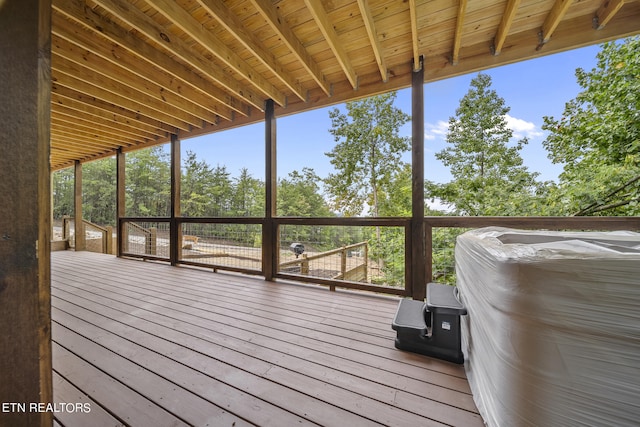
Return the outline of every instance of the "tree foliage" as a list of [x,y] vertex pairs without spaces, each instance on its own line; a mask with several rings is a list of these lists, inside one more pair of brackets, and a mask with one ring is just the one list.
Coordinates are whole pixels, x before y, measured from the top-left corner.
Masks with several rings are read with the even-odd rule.
[[449,118],[449,128],[446,139],[449,146],[436,154],[436,158],[449,168],[454,180],[443,184],[428,182],[427,189],[431,198],[440,200],[451,207],[456,214],[473,216],[484,215],[518,215],[534,213],[541,204],[545,187],[536,181],[537,173],[531,173],[524,164],[520,152],[527,141],[526,137],[512,145],[513,130],[507,126],[506,116],[510,109],[492,88],[490,76],[480,73],[471,82],[471,88],[461,100],[455,116]]
[[605,43],[597,56],[597,66],[590,71],[576,69],[576,79],[582,90],[573,100],[567,102],[561,118],[545,117],[543,127],[549,134],[544,144],[552,161],[563,165],[563,172],[560,176],[560,182],[554,193],[556,213],[574,214],[637,215],[640,211],[638,204],[639,181],[634,179],[640,175],[640,77],[640,37],[636,36],[617,42]]
[[332,123],[330,131],[336,142],[336,146],[327,155],[336,172],[331,174],[324,180],[334,208],[338,211],[348,216],[361,214],[366,206],[370,207],[370,215],[380,216],[381,194],[400,168],[402,154],[409,150],[409,138],[398,135],[401,127],[410,120],[409,116],[393,105],[396,96],[395,92],[346,103],[346,115],[336,108],[329,112]]

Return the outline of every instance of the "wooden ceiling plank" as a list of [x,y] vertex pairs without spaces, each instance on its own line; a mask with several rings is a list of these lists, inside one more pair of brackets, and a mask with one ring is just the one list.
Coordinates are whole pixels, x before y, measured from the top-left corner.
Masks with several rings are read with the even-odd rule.
[[459,61],[459,57],[464,21],[466,13],[467,4],[467,0],[458,0],[458,4],[456,22],[454,36],[453,46],[451,58],[451,65],[457,65]]
[[132,134],[124,130],[117,129],[107,125],[89,120],[88,118],[77,115],[79,114],[71,115],[55,110],[51,111],[51,117],[57,124],[61,125],[65,124],[71,127],[77,126],[81,130],[89,131],[94,130],[100,133],[116,139],[121,138],[141,142],[148,138],[136,134]]
[[552,8],[546,18],[540,32],[540,39],[538,49],[548,42],[563,18],[572,4],[574,0],[556,0]]
[[78,139],[86,142],[86,144],[98,147],[111,148],[115,148],[122,145],[133,145],[137,141],[135,141],[113,137],[100,133],[95,130],[84,130],[79,127],[69,127],[68,123],[60,122],[52,122],[51,131],[55,134],[61,136],[65,136],[71,139]]
[[410,21],[411,25],[411,38],[412,42],[413,62],[413,70],[416,71],[420,70],[422,67],[420,59],[419,45],[418,30],[418,18],[417,11],[416,0],[409,0]]
[[277,10],[273,6],[269,0],[250,0],[253,5],[266,20],[271,27],[279,36],[288,48],[296,57],[298,61],[302,64],[306,71],[315,81],[327,96],[331,96],[331,87],[318,64],[313,59],[309,54],[301,42],[295,35],[291,29],[278,14]]
[[170,92],[201,108],[228,120],[232,119],[232,111],[230,107],[201,91],[196,91],[190,84],[185,84],[178,78],[162,71],[154,65],[150,68],[150,63],[131,53],[125,49],[103,37],[96,37],[87,31],[79,31],[78,27],[57,13],[52,13],[52,34],[94,54],[122,69],[129,71],[144,80],[161,87],[163,92]]
[[343,46],[320,0],[304,0],[307,6],[326,41],[329,45],[344,73],[354,89],[358,89],[358,78]]
[[512,25],[521,0],[509,0],[497,31],[493,41],[492,51],[493,55],[499,55],[501,52],[510,29]]
[[105,129],[109,129],[116,134],[120,132],[141,140],[154,139],[159,135],[149,132],[111,120],[106,119],[102,116],[88,113],[84,111],[71,108],[52,99],[52,116],[56,115],[61,118],[65,117],[69,120],[77,120],[82,122],[91,123],[100,126]]
[[600,30],[604,28],[609,22],[618,12],[624,4],[626,0],[605,0],[599,8],[596,13],[594,19],[594,27],[596,30]]
[[158,121],[146,118],[129,111],[97,99],[92,98],[74,91],[71,89],[54,84],[52,90],[52,104],[65,106],[69,108],[88,115],[102,118],[108,121],[112,121],[116,127],[129,127],[133,129],[152,134],[156,137],[164,137],[169,133],[174,133],[178,129],[167,126]]
[[52,129],[51,134],[52,145],[57,148],[63,146],[66,150],[73,151],[76,156],[87,156],[88,154],[87,150],[97,151],[103,153],[119,148],[119,146],[115,144],[111,145],[105,145],[91,144],[88,139],[68,134],[61,133],[58,131]]
[[286,95],[265,79],[229,47],[210,32],[206,30],[196,19],[173,0],[151,0],[146,3],[164,16],[206,49],[240,76],[269,98],[272,99],[280,105],[286,105]]
[[219,67],[214,66],[209,59],[192,50],[180,37],[170,37],[164,32],[167,31],[145,14],[121,0],[94,0],[101,6],[121,19],[136,30],[158,44],[168,52],[180,58],[190,66],[209,78],[222,87],[223,91],[231,92],[254,107],[262,111],[264,107],[262,97],[228,75]]
[[370,43],[374,53],[381,75],[382,81],[387,83],[388,79],[388,72],[386,62],[382,52],[382,48],[380,43],[373,16],[367,0],[357,0],[364,23],[366,28]]
[[102,105],[106,104],[110,104],[118,108],[129,111],[128,116],[132,116],[140,120],[144,118],[161,123],[167,128],[176,131],[179,129],[188,128],[189,126],[172,118],[168,117],[157,118],[157,112],[142,105],[121,97],[99,87],[92,85],[74,77],[71,75],[58,72],[53,74],[54,83],[53,87],[55,91],[58,87],[64,87],[73,91],[81,94],[88,98],[87,102],[94,103],[98,100],[102,101]]
[[217,121],[218,116],[205,109],[188,102],[170,91],[166,91],[160,86],[146,79],[142,79],[135,74],[117,65],[90,51],[85,50],[72,43],[53,34],[52,41],[56,53],[67,60],[94,72],[96,78],[104,80],[98,76],[103,76],[111,81],[112,76],[117,76],[117,85],[122,89],[127,87],[147,96],[154,106],[163,111],[175,111],[175,109],[182,111],[184,120],[195,126],[199,126],[203,120],[212,123]]
[[254,33],[246,30],[240,19],[219,0],[197,0],[200,5],[210,14],[249,51],[252,55],[258,59],[283,83],[302,101],[306,101],[307,97],[306,92],[298,81],[292,77],[278,62],[275,57],[264,45]]
[[[121,46],[138,57],[163,70],[197,90],[201,91],[244,116],[250,115],[250,108],[245,103],[240,101],[208,80],[194,73],[192,69],[176,61],[172,57],[143,41],[121,27],[111,20],[106,19],[85,7],[83,2],[79,0],[54,0],[52,6],[55,11],[84,26],[93,32]],[[219,84],[218,80],[222,81],[222,87],[229,78],[207,66],[203,58],[189,56],[197,66],[192,63],[186,62]],[[245,91],[243,99],[250,104],[263,109],[260,99],[250,91]],[[177,42],[182,50],[187,48],[183,45]]]
[[188,131],[193,126],[200,127],[202,123],[184,113],[174,110],[170,113],[163,112],[156,104],[154,99],[127,88],[119,86],[117,82],[104,76],[97,83],[94,79],[95,73],[68,61],[56,53],[52,53],[52,72],[53,79],[62,84],[75,89],[80,92],[84,92],[100,99],[104,100],[166,123],[177,128]]

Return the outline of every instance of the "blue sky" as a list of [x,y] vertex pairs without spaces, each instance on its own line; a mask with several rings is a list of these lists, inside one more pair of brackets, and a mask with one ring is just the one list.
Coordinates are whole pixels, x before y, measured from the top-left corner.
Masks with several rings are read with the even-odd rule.
[[[484,71],[492,77],[492,86],[511,109],[508,119],[516,137],[528,136],[529,143],[522,153],[525,163],[531,171],[539,172],[542,180],[555,180],[562,169],[560,165],[553,165],[547,158],[542,143],[546,137],[541,128],[544,116],[561,117],[566,102],[574,98],[580,90],[575,77],[576,68],[590,70],[595,67],[599,45],[576,50]],[[333,170],[325,153],[331,150],[335,143],[329,131],[331,124],[328,113],[329,107],[310,112],[277,119],[278,176],[283,177],[293,170],[300,170],[304,167],[312,167],[320,177],[324,177]],[[254,177],[264,179],[264,124],[258,124],[182,141],[182,149],[196,152],[198,159],[207,161],[211,166],[225,165],[232,176],[236,176],[241,168],[246,167]],[[468,92],[470,81],[477,75],[475,73],[425,85],[425,179],[445,183],[450,177],[447,169],[434,157],[434,153],[445,147],[446,126],[450,116],[454,116],[460,100]],[[398,92],[396,105],[407,113],[411,113],[411,92],[407,89]],[[402,130],[402,134],[409,136],[411,132],[411,125],[407,124]],[[411,160],[408,153],[406,160]]]

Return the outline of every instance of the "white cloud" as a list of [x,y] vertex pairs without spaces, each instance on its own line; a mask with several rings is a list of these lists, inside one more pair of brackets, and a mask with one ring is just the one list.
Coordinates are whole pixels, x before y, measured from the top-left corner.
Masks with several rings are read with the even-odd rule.
[[425,123],[425,140],[444,139],[448,131],[448,122],[440,120],[436,124],[430,123]]
[[[513,137],[519,139],[524,137],[531,138],[537,138],[543,136],[544,134],[534,123],[521,119],[513,117],[507,114],[505,117],[507,127],[513,130]],[[449,127],[449,123],[445,121],[440,120],[436,123],[425,123],[425,140],[437,140],[435,139],[445,140]]]
[[516,118],[506,114],[505,119],[509,128],[513,130],[514,134],[512,135],[516,138],[520,139],[524,137],[530,138],[534,138],[542,136],[543,134],[536,126],[534,123],[524,120]]

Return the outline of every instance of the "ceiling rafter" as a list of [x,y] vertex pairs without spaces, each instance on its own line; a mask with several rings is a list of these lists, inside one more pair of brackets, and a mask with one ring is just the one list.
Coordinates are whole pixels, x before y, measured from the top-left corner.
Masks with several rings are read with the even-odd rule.
[[123,144],[122,139],[115,139],[100,135],[94,132],[86,131],[75,129],[71,131],[67,128],[62,129],[53,124],[51,126],[51,131],[54,136],[67,139],[69,141],[74,141],[84,146],[88,146],[99,147],[106,150],[119,147]]
[[149,63],[118,45],[103,37],[96,37],[87,31],[82,30],[58,13],[52,13],[52,34],[94,54],[113,64],[110,68],[115,67],[119,70],[123,69],[138,76],[141,80],[162,88],[164,93],[170,92],[190,103],[228,120],[232,118],[232,109],[210,95],[198,90],[187,84],[180,84],[181,80],[158,68],[153,73],[149,73]]
[[[139,10],[120,0],[93,0],[99,5],[122,20],[142,34],[155,42],[169,53],[178,57],[188,65],[187,67],[178,64],[174,59],[126,31],[120,30],[131,37],[124,36],[129,46],[133,47],[132,52],[146,58],[150,57],[157,61],[160,68],[187,78],[184,74],[193,74],[192,67],[221,86],[229,89],[233,94],[247,103],[261,110],[264,108],[262,98],[244,85],[230,77],[217,67],[212,67],[210,61],[205,57],[195,53],[178,37],[169,38],[165,29]],[[212,95],[216,93],[230,101],[229,106],[242,114],[249,115],[249,110],[243,107],[236,102],[232,102],[228,94],[209,83]],[[190,81],[197,80],[204,83],[207,79],[190,79]],[[111,25],[118,28],[117,24]],[[118,37],[113,41],[118,42]]]
[[537,50],[541,49],[550,39],[557,27],[564,17],[574,0],[556,0],[552,8],[546,18],[539,33],[539,43],[537,47]]
[[[111,129],[115,132],[121,132],[132,136],[140,140],[155,139],[158,135],[143,130],[124,123],[113,120],[113,117],[107,119],[105,113],[99,110],[91,112],[84,110],[89,110],[88,108],[84,109],[78,109],[68,106],[73,100],[64,100],[52,94],[52,105],[55,107],[52,112],[52,116],[57,115],[60,117],[66,117],[70,120],[82,121],[95,124],[102,127]],[[97,112],[103,114],[92,114]]]
[[123,48],[132,54],[153,66],[163,70],[185,84],[203,93],[244,116],[250,115],[250,109],[247,105],[234,98],[206,79],[199,76],[188,67],[176,61],[168,55],[156,49],[122,28],[112,21],[100,16],[84,6],[79,0],[54,0],[52,7],[55,11],[81,25],[100,37],[105,38]]
[[55,119],[59,122],[63,122],[72,127],[77,125],[82,128],[93,129],[98,132],[108,135],[117,136],[122,136],[140,142],[154,138],[151,136],[146,137],[138,133],[131,132],[126,129],[116,128],[110,123],[98,120],[94,117],[88,117],[85,115],[72,114],[68,111],[59,108],[51,113],[52,120]]
[[383,83],[388,81],[388,71],[385,59],[382,52],[382,48],[380,43],[373,16],[372,14],[367,0],[357,0],[370,42],[373,51],[376,59]]
[[[99,100],[91,104],[82,101],[82,97],[78,94],[70,89],[53,85],[55,86],[52,92],[52,105],[61,110],[73,110],[77,116],[88,116],[95,120],[102,120],[111,124],[120,129],[128,129],[133,132],[149,135],[149,138],[156,138],[166,136],[168,130],[164,130],[143,121],[117,113],[117,107],[106,103],[101,108]],[[74,96],[78,96],[81,100],[76,100]],[[127,113],[133,114],[131,111]]]
[[411,27],[412,53],[413,51],[413,67],[414,71],[419,71],[422,67],[420,58],[419,47],[418,29],[417,18],[417,13],[416,0],[409,0],[410,21]]
[[351,62],[348,57],[330,20],[320,0],[304,0],[307,6],[326,41],[329,45],[336,58],[347,78],[354,89],[358,89],[358,78]]
[[459,61],[459,55],[460,51],[463,28],[465,18],[467,5],[467,0],[458,0],[458,6],[457,10],[456,23],[454,35],[453,47],[451,57],[451,65],[457,65]]
[[173,21],[173,23],[217,58],[224,63],[245,80],[249,82],[253,87],[261,92],[266,96],[282,106],[286,105],[286,96],[278,89],[264,78],[261,74],[257,72],[229,47],[210,32],[204,29],[201,23],[194,18],[187,11],[182,8],[173,0],[145,0],[147,4],[167,18]]
[[303,45],[300,41],[294,34],[291,29],[278,14],[277,10],[273,6],[268,0],[250,0],[253,5],[282,40],[301,63],[305,69],[327,96],[331,96],[331,87],[322,72],[319,66],[308,53]]
[[210,14],[248,50],[258,59],[296,95],[304,102],[307,98],[307,94],[298,81],[291,77],[278,62],[275,57],[253,33],[244,28],[243,24],[238,17],[229,10],[223,3],[218,0],[197,0],[200,5]]
[[491,50],[493,55],[499,55],[501,52],[510,29],[512,25],[521,0],[509,0],[496,33]]
[[131,89],[137,93],[143,94],[151,99],[155,99],[155,105],[164,110],[169,110],[164,105],[175,107],[178,113],[182,112],[187,120],[191,116],[201,119],[190,124],[196,125],[203,120],[214,123],[217,115],[180,97],[169,91],[164,91],[163,87],[154,82],[143,80],[128,70],[120,67],[114,70],[113,64],[102,57],[85,50],[72,43],[53,34],[51,43],[55,45],[55,52],[65,59],[105,77],[109,81],[109,75],[117,74],[119,84]]
[[597,30],[602,30],[609,22],[618,12],[624,4],[626,0],[605,0],[599,8],[596,13],[594,17],[594,28]]
[[177,128],[153,118],[142,115],[134,111],[130,110],[93,96],[90,93],[80,92],[72,86],[61,84],[59,79],[52,82],[52,95],[56,95],[76,101],[89,106],[95,107],[115,116],[119,116],[128,121],[138,122],[149,126],[160,131],[166,132],[161,138],[169,134],[178,132]]
[[65,59],[57,52],[52,54],[52,77],[58,83],[111,103],[120,105],[130,110],[169,124],[183,130],[190,130],[192,126],[201,126],[201,120],[189,114],[175,110],[170,114],[164,111],[163,106],[159,105],[154,98],[145,95],[135,90],[122,86],[119,82],[104,75],[100,78],[99,86],[94,83],[95,73],[91,70]]

